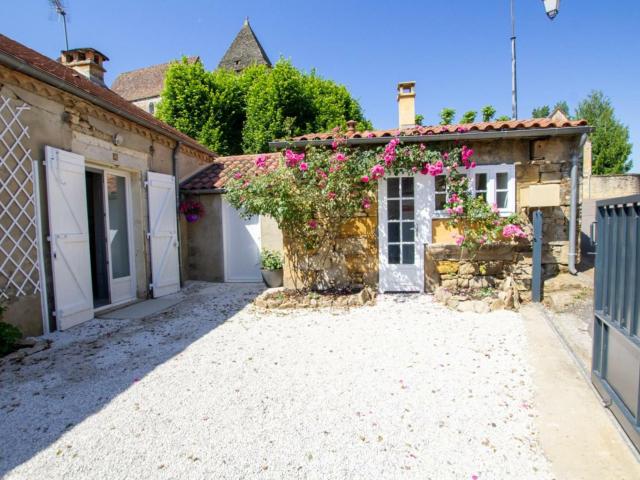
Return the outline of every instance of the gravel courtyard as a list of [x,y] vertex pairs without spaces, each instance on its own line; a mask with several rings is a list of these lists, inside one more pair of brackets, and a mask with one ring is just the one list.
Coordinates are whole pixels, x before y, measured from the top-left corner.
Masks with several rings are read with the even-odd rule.
[[258,285],[231,285],[195,283],[187,287],[182,303],[165,313],[143,320],[95,320],[66,332],[52,334],[53,348],[27,358],[22,365],[4,365],[0,370],[0,477],[10,479],[253,479],[308,478],[347,479],[550,479],[550,467],[540,448],[534,426],[533,388],[524,352],[526,339],[520,316],[508,311],[483,315],[455,313],[436,305],[425,295],[381,296],[376,306],[343,311],[302,311],[266,314],[255,310],[249,302],[262,290]]

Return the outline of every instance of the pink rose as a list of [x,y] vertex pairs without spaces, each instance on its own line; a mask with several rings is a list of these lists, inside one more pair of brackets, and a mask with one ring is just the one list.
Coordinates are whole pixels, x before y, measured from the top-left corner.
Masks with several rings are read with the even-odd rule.
[[241,172],[237,172],[234,174],[234,178],[237,179],[241,179],[243,176]]
[[346,160],[346,156],[342,153],[337,153],[335,157],[338,162],[344,162]]
[[369,176],[365,175],[361,177],[361,182],[366,183],[368,183],[370,180]]
[[266,157],[265,155],[261,155],[257,157],[255,161],[255,164],[258,169],[262,169],[265,168],[266,164]]
[[372,179],[375,179],[383,177],[385,173],[385,170],[383,166],[379,164],[373,166],[370,172],[370,174]]
[[308,226],[312,229],[316,229],[318,224],[317,225],[317,221],[312,219],[308,221]]
[[329,192],[327,195],[328,199],[331,200],[335,199],[336,197],[336,193],[334,192]]
[[302,162],[301,164],[300,162],[299,169],[302,171],[307,171],[308,169],[308,164],[304,162]]
[[371,207],[371,203],[369,199],[370,198],[365,197],[362,201],[362,206],[364,209],[368,209]]

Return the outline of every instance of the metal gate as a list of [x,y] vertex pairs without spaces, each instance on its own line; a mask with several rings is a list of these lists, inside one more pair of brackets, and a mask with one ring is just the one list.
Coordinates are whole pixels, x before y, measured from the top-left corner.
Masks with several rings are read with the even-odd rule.
[[600,201],[596,203],[596,221],[597,231],[595,283],[592,381],[636,447],[640,449],[640,271],[640,196],[631,196]]

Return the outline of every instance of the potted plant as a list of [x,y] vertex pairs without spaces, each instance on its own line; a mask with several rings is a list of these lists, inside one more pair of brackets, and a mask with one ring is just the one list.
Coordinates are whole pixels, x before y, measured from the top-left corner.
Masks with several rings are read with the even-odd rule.
[[192,223],[198,221],[204,214],[204,207],[200,202],[196,201],[186,200],[181,203],[179,209],[181,213],[185,215],[187,222]]
[[261,271],[262,277],[266,285],[271,288],[280,287],[283,285],[283,257],[280,252],[263,249],[261,253]]

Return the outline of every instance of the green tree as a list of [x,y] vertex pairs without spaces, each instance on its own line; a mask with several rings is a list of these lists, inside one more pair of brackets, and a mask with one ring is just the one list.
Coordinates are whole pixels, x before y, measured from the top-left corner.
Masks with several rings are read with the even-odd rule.
[[424,120],[424,116],[420,114],[417,114],[415,117],[415,124],[421,126],[423,125]]
[[460,123],[464,124],[473,123],[475,122],[477,116],[477,112],[472,110],[465,112],[460,120]]
[[532,117],[535,118],[545,118],[549,116],[550,114],[550,107],[547,105],[544,105],[537,107],[532,110]]
[[497,116],[496,121],[502,121],[500,122],[509,121],[511,120],[511,117],[507,115],[502,115],[498,117]]
[[264,151],[268,148],[268,142],[277,138],[319,131],[328,131],[337,126],[343,127],[347,120],[357,120],[359,129],[371,129],[372,125],[364,116],[361,107],[344,86],[318,76],[315,72],[305,73],[297,69],[288,61],[280,59],[271,70],[262,65],[249,67],[238,74],[224,69],[208,73],[200,63],[188,64],[185,59],[170,66],[167,74],[162,99],[158,111],[158,117],[222,155]]
[[486,105],[488,106],[483,107],[481,111],[482,114],[483,122],[488,122],[492,121],[496,113],[496,109],[491,105]]
[[440,124],[443,125],[449,125],[453,123],[455,116],[456,111],[454,109],[450,108],[443,108],[440,113],[440,120],[441,118]]
[[576,110],[576,118],[586,120],[595,130],[590,135],[592,146],[592,173],[601,175],[626,173],[630,170],[632,163],[629,157],[632,149],[632,145],[629,140],[629,129],[615,117],[614,109],[609,98],[601,91],[591,91],[588,97],[579,104]]

